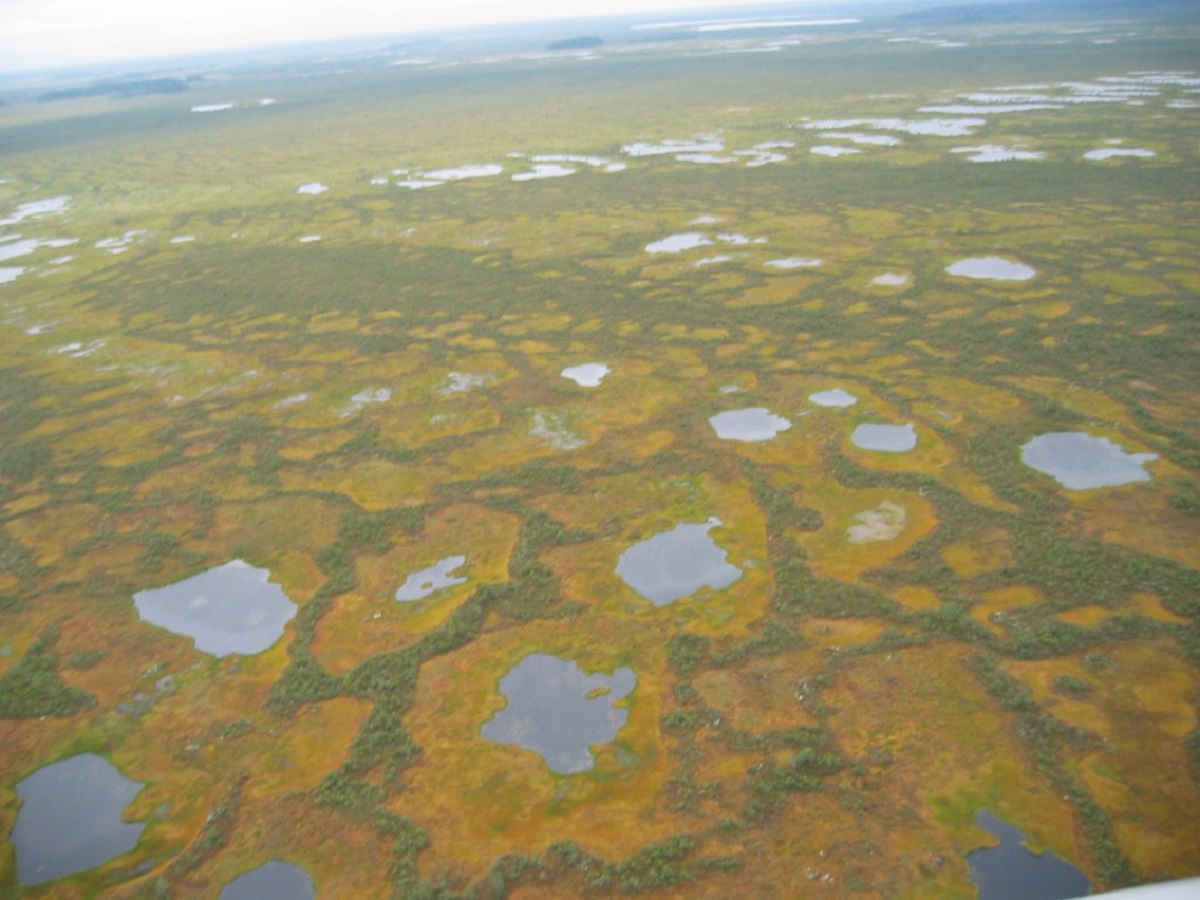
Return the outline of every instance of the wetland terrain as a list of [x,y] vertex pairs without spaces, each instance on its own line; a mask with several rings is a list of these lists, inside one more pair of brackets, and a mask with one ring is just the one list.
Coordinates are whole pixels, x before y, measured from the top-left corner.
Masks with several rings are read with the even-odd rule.
[[0,897],[605,897],[1003,897],[1005,871],[1074,892],[1200,876],[1200,317],[1200,23],[1114,22],[962,25],[753,19],[734,23],[607,22],[584,42],[558,26],[436,41],[230,55],[154,67],[183,91],[96,93],[96,73],[0,79],[0,857]]

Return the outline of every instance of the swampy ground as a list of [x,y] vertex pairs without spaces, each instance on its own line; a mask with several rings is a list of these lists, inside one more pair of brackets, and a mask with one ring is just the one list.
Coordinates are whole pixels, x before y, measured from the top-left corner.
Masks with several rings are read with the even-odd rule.
[[[9,836],[21,810],[15,784],[54,760],[93,751],[143,787],[125,817],[147,824],[135,849],[101,866],[28,891],[28,896],[206,896],[271,859],[302,864],[322,897],[505,896],[974,896],[966,854],[995,841],[975,820],[987,808],[1106,887],[1200,875],[1200,450],[1196,298],[1200,287],[1197,30],[1127,22],[975,28],[850,28],[645,37],[614,25],[599,48],[546,52],[544,35],[199,61],[162,72],[188,80],[183,94],[39,101],[35,79],[0,84],[0,429],[0,834]],[[505,702],[499,681],[530,653],[554,655],[592,673],[634,672],[623,726],[586,772],[555,774],[537,753],[480,735]],[[214,657],[137,616],[133,597],[237,559],[267,570],[299,608],[278,642],[258,655]],[[620,553],[656,534],[713,517],[712,539],[743,574],[731,584],[655,607],[616,576]],[[1153,459],[1148,481],[1075,492],[1021,463],[1022,445],[1050,432],[1084,432]],[[793,423],[768,441],[722,441],[708,422],[718,412],[754,407]],[[410,604],[393,599],[409,575],[459,555],[463,579]],[[860,424],[913,425],[917,445],[904,453],[864,450],[850,440]],[[957,260],[994,257],[1034,269],[1027,281],[974,279],[947,272]],[[0,852],[0,892],[17,895],[15,850]],[[587,362],[610,369],[594,388],[560,375]],[[962,147],[1022,150],[1006,161],[974,161]],[[821,408],[808,395],[840,388],[855,405]],[[975,113],[922,111],[968,103]]]

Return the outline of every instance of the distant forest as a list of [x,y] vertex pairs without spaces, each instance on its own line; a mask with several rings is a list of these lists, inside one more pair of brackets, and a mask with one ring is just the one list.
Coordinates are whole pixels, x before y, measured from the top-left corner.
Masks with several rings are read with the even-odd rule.
[[97,82],[91,86],[53,91],[38,95],[38,101],[51,101],[100,96],[111,96],[122,98],[154,94],[168,94],[181,93],[188,90],[186,83],[180,78],[160,78],[113,81],[109,80]]

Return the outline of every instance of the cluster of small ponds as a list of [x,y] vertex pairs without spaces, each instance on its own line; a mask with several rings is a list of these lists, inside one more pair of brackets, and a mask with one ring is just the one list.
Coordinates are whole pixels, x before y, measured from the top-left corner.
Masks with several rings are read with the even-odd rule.
[[[109,762],[95,753],[82,753],[42,767],[16,785],[21,807],[12,835],[17,864],[17,882],[31,888],[104,864],[134,849],[147,823],[123,821],[124,811],[145,786],[124,776]],[[623,666],[609,674],[585,672],[576,662],[544,653],[529,653],[500,680],[498,688],[508,704],[480,727],[482,737],[497,744],[513,745],[538,753],[551,771],[566,776],[594,769],[593,747],[610,744],[627,721],[628,711],[620,703],[634,691],[638,680],[632,670]],[[990,810],[978,812],[977,823],[1000,840],[998,844],[971,852],[966,859],[981,900],[1063,900],[1088,895],[1091,885],[1082,871],[1051,852],[1036,854],[1029,850],[1020,829],[997,818]],[[284,860],[270,860],[228,882],[221,891],[219,900],[312,900],[317,894],[311,875],[302,866]]]
[[[145,785],[127,778],[103,757],[94,753],[81,753],[42,767],[17,784],[21,807],[11,836],[16,853],[18,883],[29,888],[99,866],[134,849],[147,823],[124,821],[124,813]],[[291,862],[271,861],[231,881],[220,894],[221,900],[311,900],[317,895],[308,871]]]
[[[923,105],[916,110],[923,118],[861,116],[818,120],[803,119],[795,128],[816,133],[822,140],[839,142],[814,144],[807,149],[810,154],[829,157],[855,156],[864,152],[863,148],[893,148],[903,145],[902,135],[913,137],[969,137],[988,124],[987,116],[1026,112],[1063,110],[1086,104],[1124,104],[1136,107],[1161,96],[1165,87],[1194,92],[1200,81],[1190,73],[1161,72],[1099,78],[1088,82],[1068,82],[1056,85],[1001,87],[959,94],[953,100]],[[744,164],[748,168],[786,162],[795,140],[767,140],[742,149],[728,149],[723,134],[703,133],[687,138],[669,138],[654,142],[641,141],[622,145],[621,154],[632,159],[668,157],[676,162],[707,166]],[[627,169],[627,163],[584,154],[508,154],[512,158],[528,162],[530,169],[509,174],[512,181],[525,182],[574,175],[580,166],[609,174]],[[401,179],[394,182],[388,177],[372,177],[372,185],[394,185],[417,190],[469,179],[502,176],[506,171],[505,164],[480,163],[448,168],[428,170],[395,169],[391,174]],[[991,144],[950,148],[950,152],[976,163],[1043,160],[1045,151]],[[1155,157],[1156,152],[1146,148],[1100,148],[1083,153],[1084,160]],[[1195,101],[1174,99],[1164,105],[1175,110],[1195,108]],[[937,46],[961,46],[941,41]],[[899,41],[917,38],[894,38]]]

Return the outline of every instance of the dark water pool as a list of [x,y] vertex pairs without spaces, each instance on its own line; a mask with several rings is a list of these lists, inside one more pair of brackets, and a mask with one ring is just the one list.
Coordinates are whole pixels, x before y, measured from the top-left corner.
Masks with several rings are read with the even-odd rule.
[[991,811],[983,810],[975,817],[980,826],[1000,839],[1000,845],[974,851],[967,856],[973,882],[978,886],[980,900],[1071,900],[1090,894],[1090,882],[1080,870],[1049,851],[1039,855],[1031,852],[1024,846],[1024,836],[1019,828],[996,817]]

